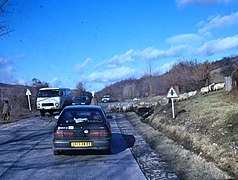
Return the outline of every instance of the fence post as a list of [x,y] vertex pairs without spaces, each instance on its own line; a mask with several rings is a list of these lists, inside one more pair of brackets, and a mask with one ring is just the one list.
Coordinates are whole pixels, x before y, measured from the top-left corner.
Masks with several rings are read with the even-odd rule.
[[225,77],[225,91],[229,91],[228,92],[232,90],[232,79],[230,75],[229,77]]

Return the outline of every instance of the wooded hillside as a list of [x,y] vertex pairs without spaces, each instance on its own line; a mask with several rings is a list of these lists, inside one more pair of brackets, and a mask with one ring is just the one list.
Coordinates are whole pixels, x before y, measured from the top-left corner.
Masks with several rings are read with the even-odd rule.
[[97,96],[100,98],[105,94],[110,94],[114,100],[119,100],[119,101],[127,99],[140,98],[149,97],[159,95],[165,95],[170,87],[176,85],[179,87],[180,94],[181,93],[195,90],[199,90],[201,87],[206,86],[212,83],[224,82],[224,77],[228,76],[232,76],[233,82],[233,91],[236,92],[237,91],[238,73],[237,74],[238,66],[238,56],[228,57],[212,62],[205,61],[204,63],[199,63],[195,60],[189,61],[182,61],[174,65],[169,71],[164,74],[160,75],[146,75],[138,79],[129,79],[125,80],[112,84],[97,92]]

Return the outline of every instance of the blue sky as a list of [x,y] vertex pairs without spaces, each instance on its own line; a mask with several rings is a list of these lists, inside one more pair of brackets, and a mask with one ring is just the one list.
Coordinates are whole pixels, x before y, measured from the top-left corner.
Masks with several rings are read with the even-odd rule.
[[225,57],[238,55],[238,0],[33,0],[9,0],[6,8],[10,13],[0,19],[9,25],[13,32],[0,38],[0,82],[11,84],[25,84],[30,85],[33,78],[48,82],[51,87],[64,87],[75,88],[78,82],[83,82],[87,91],[98,91],[106,86],[119,81],[131,78],[139,78],[149,73],[148,67],[152,68],[152,74],[162,74],[170,69],[173,64],[185,60],[195,60],[199,62],[219,60]]

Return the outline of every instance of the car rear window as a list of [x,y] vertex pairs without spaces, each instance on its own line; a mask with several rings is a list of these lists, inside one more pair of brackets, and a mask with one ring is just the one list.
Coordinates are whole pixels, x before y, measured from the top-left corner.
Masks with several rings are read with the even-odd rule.
[[95,111],[75,110],[67,110],[63,111],[59,118],[59,123],[63,123],[65,124],[70,123],[75,123],[92,122],[103,122],[103,117],[102,112],[98,111],[95,110]]
[[87,100],[87,98],[85,97],[77,97],[74,99],[79,100]]

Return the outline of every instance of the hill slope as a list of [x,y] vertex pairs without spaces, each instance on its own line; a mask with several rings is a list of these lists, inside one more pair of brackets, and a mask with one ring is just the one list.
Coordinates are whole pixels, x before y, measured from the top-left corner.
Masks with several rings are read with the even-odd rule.
[[176,118],[172,120],[171,104],[164,106],[157,106],[153,115],[143,121],[149,124],[154,128],[162,132],[180,144],[187,149],[196,153],[208,160],[213,162],[220,168],[228,172],[233,176],[238,177],[238,157],[237,153],[238,147],[238,101],[224,92],[211,92],[204,96],[198,95],[188,100],[175,103],[176,114]]

